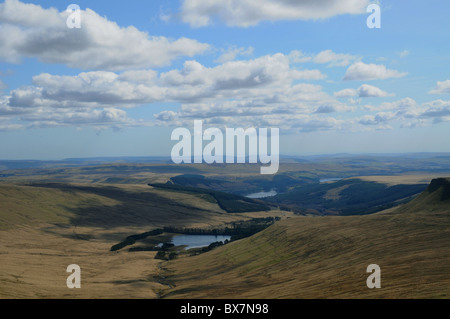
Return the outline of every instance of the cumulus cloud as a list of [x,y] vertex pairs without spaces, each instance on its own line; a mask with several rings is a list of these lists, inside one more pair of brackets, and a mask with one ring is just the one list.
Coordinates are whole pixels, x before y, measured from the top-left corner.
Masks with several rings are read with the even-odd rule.
[[438,100],[436,100],[423,104],[426,109],[422,112],[420,116],[423,118],[433,119],[434,123],[446,122],[450,121],[450,101]]
[[339,90],[341,91],[334,92],[334,96],[338,98],[347,98],[356,96],[358,93],[359,92],[355,89],[347,88],[348,89]]
[[338,98],[348,98],[357,96],[362,98],[371,97],[384,97],[391,96],[394,94],[390,94],[384,91],[377,87],[370,85],[366,84],[362,84],[358,89],[353,89],[349,88],[334,92],[334,96]]
[[298,70],[290,67],[288,55],[274,54],[250,60],[240,61],[230,61],[214,67],[207,67],[194,60],[186,61],[181,69],[175,69],[164,72],[159,72],[152,70],[128,70],[120,73],[109,71],[98,71],[82,72],[73,76],[44,73],[32,77],[32,85],[20,87],[10,91],[8,95],[3,97],[0,107],[0,114],[31,123],[35,126],[78,125],[105,125],[124,126],[132,124],[144,125],[128,118],[126,113],[123,109],[145,105],[170,102],[182,103],[181,111],[176,113],[170,111],[162,112],[155,117],[161,121],[170,121],[182,118],[196,118],[215,117],[217,121],[223,121],[226,116],[265,116],[270,113],[276,114],[293,113],[303,111],[311,113],[315,110],[324,110],[324,105],[332,105],[334,112],[345,111],[345,107],[323,92],[320,86],[306,83],[294,83],[300,80],[322,79],[326,76],[317,70]]
[[78,109],[74,110],[70,109],[60,109],[56,111],[53,109],[41,109],[40,112],[35,112],[22,116],[21,120],[31,122],[33,127],[54,126],[75,126],[88,124],[92,126],[99,126],[122,125],[133,122],[132,120],[128,119],[125,111],[123,110],[112,108],[108,108],[104,109]]
[[23,125],[17,124],[13,124],[5,123],[7,124],[1,123],[1,118],[0,120],[0,131],[2,132],[9,131],[13,131],[21,129],[23,129]]
[[290,52],[289,56],[292,63],[301,63],[312,62],[318,64],[328,64],[329,67],[343,67],[348,65],[355,61],[360,59],[360,57],[354,55],[343,53],[336,53],[331,50],[326,50],[322,51],[317,54],[306,54],[299,50],[294,50]]
[[45,9],[38,5],[24,3],[17,0],[6,0],[0,7],[0,60],[18,64],[23,57],[32,57],[46,63],[62,63],[75,68],[101,70],[121,70],[129,68],[143,68],[167,66],[175,59],[182,57],[192,57],[209,49],[209,45],[192,39],[184,38],[172,40],[162,36],[151,36],[131,26],[127,27],[122,27],[89,9],[81,10],[81,28],[69,29],[65,23],[70,13],[65,11],[61,12],[53,8]]
[[238,47],[230,47],[221,54],[214,62],[220,63],[224,63],[235,60],[237,56],[249,56],[253,54],[254,48],[252,47],[245,48],[241,47],[237,48]]
[[182,102],[197,103],[205,99],[222,98],[238,98],[248,96],[264,95],[284,92],[290,89],[292,81],[299,80],[321,79],[325,76],[317,70],[297,70],[290,67],[288,57],[282,54],[277,54],[246,61],[232,61],[213,67],[207,67],[194,60],[186,61],[181,69],[176,69],[160,73],[153,70],[130,70],[120,73],[108,71],[97,71],[83,72],[75,76],[53,75],[45,73],[33,77],[31,86],[21,87],[10,92],[7,106],[14,107],[37,107],[45,105],[62,108],[73,107],[117,107],[126,108],[154,102]]
[[[148,124],[140,120],[129,118],[125,110],[110,107],[104,108],[75,107],[69,108],[65,108],[55,107],[47,104],[39,106],[29,107],[11,107],[0,102],[0,130],[14,130],[28,128],[57,127],[77,127],[88,126],[93,127],[99,130],[110,128],[119,129],[125,127],[132,127]],[[2,117],[4,121],[2,124]]]
[[290,52],[289,57],[290,61],[293,63],[302,63],[309,62],[312,60],[312,56],[306,54],[299,50],[294,50]]
[[384,102],[377,106],[370,105],[366,105],[362,107],[365,109],[371,111],[378,111],[385,110],[383,111],[392,110],[397,110],[397,111],[401,110],[402,112],[415,110],[417,108],[417,104],[415,100],[411,98],[407,97],[400,100],[395,101],[391,102]]
[[246,0],[213,1],[191,0],[184,0],[180,14],[182,20],[194,27],[203,27],[212,24],[215,20],[219,20],[230,26],[247,27],[256,25],[261,22],[266,21],[295,20],[309,20],[324,19],[343,14],[360,14],[365,13],[369,0],[318,0],[314,1],[306,0],[297,0],[299,1],[285,0],[278,1],[272,0],[262,0],[258,1]]
[[336,118],[340,113],[353,111],[355,109],[337,101],[326,93],[317,85],[302,83],[283,90],[268,92],[264,95],[259,94],[254,96],[235,100],[226,100],[193,104],[183,104],[178,111],[164,111],[154,115],[156,120],[160,125],[170,124],[180,126],[191,126],[194,119],[204,119],[205,124],[219,126],[231,126],[248,127],[252,126],[263,127],[278,127],[284,131],[296,131],[306,132],[339,129],[346,130],[350,128],[348,120],[340,120]]
[[360,86],[357,91],[359,97],[384,97],[391,96],[394,94],[390,94],[384,91],[377,87],[371,85],[365,84],[364,84]]
[[340,54],[336,53],[331,50],[326,50],[317,54],[313,59],[314,62],[322,64],[326,63],[330,66],[346,66],[353,62],[354,60],[358,59],[358,57],[348,54]]
[[[336,130],[347,130],[352,128],[349,124],[353,120],[343,120],[327,114],[320,113],[305,113],[294,109],[286,110],[274,108],[264,109],[266,108],[256,108],[253,110],[244,110],[236,108],[234,109],[226,107],[223,109],[217,108],[215,113],[204,119],[204,125],[220,127],[278,127],[284,132],[306,132]],[[165,111],[155,115],[157,121],[161,122],[161,125],[166,125],[168,120],[172,124],[179,126],[191,127],[193,119],[199,119],[200,109],[194,111],[186,107],[178,112]],[[203,109],[211,110],[210,106],[205,106]]]
[[362,81],[371,80],[378,80],[392,78],[397,78],[405,76],[407,73],[394,70],[387,69],[384,65],[370,64],[366,64],[362,62],[356,62],[349,66],[343,79],[343,80],[347,81],[356,80]]
[[377,125],[377,126],[381,124],[383,128],[387,128],[389,126],[386,126],[388,122],[396,117],[396,113],[392,112],[380,112],[374,115],[366,115],[362,117],[359,121],[360,124],[365,125],[374,126],[372,125]]
[[408,97],[397,101],[391,102],[385,102],[381,104],[379,109],[388,110],[406,110],[415,108],[417,105],[416,101],[413,99]]
[[[276,54],[245,61],[230,61],[213,68],[206,67],[195,61],[185,61],[183,70],[173,70],[161,75],[161,79],[164,83],[172,85],[183,85],[188,84],[203,87],[213,87],[217,90],[227,90],[256,87],[277,83],[289,83],[294,79],[304,78],[309,79],[310,74],[294,70],[290,68],[288,58],[282,54]],[[311,74],[315,78],[316,74]]]
[[428,93],[432,94],[443,94],[450,93],[450,80],[445,80],[447,81],[437,81],[436,86],[436,87]]

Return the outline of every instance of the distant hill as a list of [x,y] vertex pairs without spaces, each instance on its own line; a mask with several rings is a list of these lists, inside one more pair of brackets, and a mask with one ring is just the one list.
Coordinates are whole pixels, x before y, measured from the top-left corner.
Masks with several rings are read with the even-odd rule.
[[[450,178],[433,179],[423,192],[412,201],[400,207],[370,215],[356,216],[296,217],[280,221],[251,237],[234,242],[201,255],[172,261],[166,264],[168,279],[176,287],[163,290],[163,297],[170,298],[273,298],[450,298]],[[366,285],[368,264],[378,264],[381,268],[381,289],[369,289]]]
[[331,183],[327,183],[305,184],[293,187],[285,193],[274,196],[266,199],[268,201],[289,207],[296,212],[301,214],[324,215],[345,215],[368,214],[383,210],[400,204],[409,200],[414,196],[422,192],[427,186],[427,184],[405,184],[389,185],[355,178],[353,179],[345,179]]

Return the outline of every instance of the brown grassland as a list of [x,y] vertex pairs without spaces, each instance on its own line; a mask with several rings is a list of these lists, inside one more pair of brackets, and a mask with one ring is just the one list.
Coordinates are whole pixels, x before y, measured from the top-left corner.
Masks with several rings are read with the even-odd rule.
[[[450,184],[430,192],[426,191],[406,205],[371,215],[342,217],[295,217],[284,220],[251,237],[232,243],[203,255],[175,260],[165,265],[167,277],[177,287],[165,290],[163,296],[169,298],[376,298],[450,298],[450,290]],[[366,271],[367,266],[373,263],[381,267],[381,289],[369,289],[365,283],[369,275]]]
[[[440,179],[442,184],[432,187],[407,204],[371,215],[355,216],[296,216],[288,212],[278,211],[232,214],[226,213],[215,203],[198,195],[166,191],[141,185],[63,184],[22,185],[18,184],[0,184],[0,298],[261,298],[450,298],[450,187]],[[231,222],[266,216],[281,216],[281,220],[253,236],[233,242],[197,256],[181,255],[176,260],[164,261],[154,259],[155,251],[129,252],[126,248],[112,253],[109,248],[129,236],[165,226],[188,227],[217,227]],[[368,289],[366,285],[366,267],[373,263],[381,266],[381,289]],[[68,264],[78,264],[81,268],[81,289],[67,289],[66,284]],[[378,177],[386,183],[392,182],[392,178]]]
[[[91,185],[87,186],[62,184],[42,187],[2,184],[0,188],[0,298],[157,298],[157,292],[166,287],[158,282],[160,260],[154,259],[156,252],[129,252],[125,249],[115,252],[110,251],[111,246],[121,241],[128,236],[164,226],[189,227],[212,227],[239,220],[246,220],[256,217],[286,214],[278,211],[255,213],[229,214],[220,209],[218,205],[189,194],[162,191],[139,185]],[[70,264],[77,264],[81,267],[82,289],[68,289],[66,285],[67,272],[66,267]]]

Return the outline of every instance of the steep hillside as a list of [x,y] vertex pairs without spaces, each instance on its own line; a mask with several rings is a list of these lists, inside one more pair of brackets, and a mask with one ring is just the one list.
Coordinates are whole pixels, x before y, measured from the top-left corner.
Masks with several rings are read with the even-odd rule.
[[[130,252],[126,250],[118,251],[110,251],[111,247],[131,235],[149,232],[153,229],[167,226],[180,227],[213,227],[230,223],[249,220],[255,217],[266,217],[280,212],[227,213],[203,195],[189,194],[155,189],[145,185],[121,185],[44,183],[24,185],[16,185],[0,183],[0,298],[158,298],[157,292],[165,286],[158,279],[160,261],[154,258],[157,252],[151,251]],[[67,272],[66,267],[74,262],[82,268],[82,289],[68,289],[66,285]]]
[[413,197],[422,192],[428,185],[420,183],[414,184],[398,184],[392,185],[371,181],[363,180],[359,178],[349,178],[330,183],[315,183],[305,184],[291,188],[288,192],[267,198],[268,201],[289,207],[300,214],[325,215],[351,215],[368,214],[380,211],[408,201]]
[[[406,205],[371,215],[358,216],[298,217],[283,220],[253,236],[224,246],[198,256],[178,259],[165,264],[165,273],[174,288],[162,291],[164,297],[169,298],[393,298],[450,298],[450,197],[450,179],[434,179],[422,194]],[[369,289],[366,284],[367,276],[366,269],[369,264],[378,264],[381,268],[381,289]]]
[[[0,229],[7,229],[19,224],[33,224],[40,223],[63,224],[75,226],[90,226],[106,228],[130,226],[145,227],[177,226],[184,227],[194,223],[215,224],[243,219],[239,214],[233,217],[226,213],[215,201],[211,201],[202,194],[190,194],[152,188],[146,185],[123,185],[44,183],[35,183],[27,185],[0,184]],[[241,209],[240,214],[246,211]],[[230,205],[234,203],[232,199]]]

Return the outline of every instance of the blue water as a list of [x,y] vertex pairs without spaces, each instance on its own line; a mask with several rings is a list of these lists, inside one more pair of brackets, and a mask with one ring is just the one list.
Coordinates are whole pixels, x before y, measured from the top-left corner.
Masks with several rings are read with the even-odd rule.
[[320,179],[320,183],[328,182],[333,181],[338,181],[344,179],[342,178],[328,178],[324,179]]
[[268,192],[261,192],[253,193],[245,196],[248,198],[256,199],[259,198],[263,198],[277,195],[277,192],[274,190],[272,190]]
[[177,235],[172,238],[172,243],[176,246],[186,245],[187,247],[185,249],[204,247],[214,242],[220,241],[224,242],[226,239],[230,240],[231,236],[223,235]]

